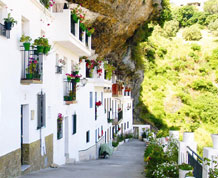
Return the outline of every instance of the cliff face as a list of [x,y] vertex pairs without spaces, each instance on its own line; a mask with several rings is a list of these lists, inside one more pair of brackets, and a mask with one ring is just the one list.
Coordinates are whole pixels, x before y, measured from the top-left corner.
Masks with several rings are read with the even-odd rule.
[[[104,57],[111,62],[118,68],[117,73],[120,77],[127,84],[133,89],[134,104],[137,104],[140,90],[141,83],[143,80],[144,74],[144,70],[136,70],[133,60],[131,60],[131,43],[129,39],[133,37],[137,29],[145,22],[149,20],[154,16],[158,15],[161,10],[161,0],[67,0],[70,2],[80,4],[84,7],[89,21],[96,30],[97,31],[93,34],[92,43],[92,47],[100,57]],[[72,3],[71,6],[75,6]]]

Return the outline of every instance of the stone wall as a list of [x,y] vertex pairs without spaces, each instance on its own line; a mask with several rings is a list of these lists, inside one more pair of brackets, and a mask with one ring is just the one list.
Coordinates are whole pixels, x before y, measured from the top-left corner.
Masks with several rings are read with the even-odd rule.
[[30,165],[30,168],[29,168],[22,173],[22,174],[26,174],[31,172],[34,171],[39,170],[43,168],[49,167],[53,162],[53,133],[45,138],[46,150],[46,154],[43,156],[41,156],[40,144],[40,140],[38,140],[30,144],[25,144],[23,145],[24,149],[24,164]]
[[7,178],[18,177],[16,176],[20,175],[21,167],[20,168],[21,164],[21,150],[19,149],[16,150],[8,154],[1,157],[0,158],[0,178]]

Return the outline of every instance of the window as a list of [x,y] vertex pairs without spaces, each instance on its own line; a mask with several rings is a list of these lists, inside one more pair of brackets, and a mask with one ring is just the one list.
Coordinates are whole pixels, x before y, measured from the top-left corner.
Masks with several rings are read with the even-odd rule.
[[63,117],[59,117],[57,120],[57,138],[58,140],[62,138],[63,138]]
[[87,131],[86,134],[86,142],[87,144],[90,140],[90,131]]
[[97,143],[98,140],[97,129],[95,131],[95,142]]
[[124,130],[126,130],[126,123],[124,123]]
[[90,92],[90,108],[93,108],[93,92]]
[[129,127],[129,122],[127,122],[127,130]]
[[41,129],[39,128],[45,127],[46,123],[45,125],[46,121],[45,122],[46,114],[46,95],[42,93],[41,93],[37,95],[37,109],[38,113],[37,124],[37,129]]
[[77,115],[75,113],[73,116],[73,122],[72,120],[73,125],[72,129],[73,127],[73,130],[72,134],[76,134],[77,130],[76,131],[77,125]]
[[106,97],[104,100],[104,108],[106,114]]
[[95,92],[95,104],[97,101],[97,92]]
[[103,104],[103,92],[101,92],[101,101]]
[[101,136],[103,136],[103,126],[101,126]]

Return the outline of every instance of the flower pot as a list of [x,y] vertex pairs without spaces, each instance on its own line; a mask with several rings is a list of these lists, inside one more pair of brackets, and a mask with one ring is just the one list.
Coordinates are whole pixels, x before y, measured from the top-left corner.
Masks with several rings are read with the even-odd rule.
[[11,30],[12,26],[12,22],[4,22],[5,30]]
[[183,135],[183,141],[187,143],[193,143],[194,141],[194,132],[184,132]]
[[179,178],[185,178],[185,175],[191,171],[189,170],[183,170],[179,169]]
[[42,46],[37,46],[37,52],[42,54],[44,51],[44,47]]
[[212,134],[211,137],[212,137],[213,147],[214,149],[218,149],[218,134]]
[[49,46],[45,46],[43,52],[44,54],[48,54],[49,50],[50,52],[50,47]]
[[69,96],[64,96],[64,101],[69,101]]
[[26,79],[32,79],[33,78],[33,74],[26,74]]
[[74,23],[78,23],[78,18],[76,14],[72,14],[72,19]]
[[179,140],[179,131],[177,130],[170,130],[169,132],[169,136],[177,140]]
[[73,96],[69,96],[69,101],[73,101]]
[[33,79],[40,79],[41,75],[39,74],[33,74]]
[[26,42],[28,43],[23,43],[23,44],[25,51],[29,51],[30,49],[30,43]]

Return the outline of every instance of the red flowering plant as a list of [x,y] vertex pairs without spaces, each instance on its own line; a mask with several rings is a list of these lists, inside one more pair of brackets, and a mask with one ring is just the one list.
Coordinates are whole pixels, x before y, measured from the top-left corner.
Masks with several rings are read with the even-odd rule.
[[88,57],[87,56],[83,56],[79,58],[79,63],[82,63],[83,59],[86,60],[88,60]]
[[79,21],[77,20],[80,20],[80,24],[81,22],[82,24],[85,19],[86,14],[84,13],[81,7],[82,6],[78,4],[76,8],[71,8],[71,13],[73,21],[76,23]]
[[103,102],[99,101],[95,103],[96,107],[98,107],[102,105],[102,103]]
[[118,112],[119,112],[123,109],[120,108],[118,108]]
[[44,7],[48,9],[50,7],[54,6],[55,2],[54,0],[40,0],[40,3],[44,5]]
[[101,76],[103,71],[102,67],[103,65],[102,66],[102,62],[103,61],[99,60],[96,62],[98,63],[97,68],[97,73],[99,78]]
[[89,28],[88,27],[86,31],[87,33],[88,38],[89,37],[94,33],[96,29],[93,27]]
[[81,79],[82,75],[74,74],[76,75],[67,73],[66,75],[67,77],[67,81],[69,81],[73,80],[77,83],[80,82],[80,77]]

